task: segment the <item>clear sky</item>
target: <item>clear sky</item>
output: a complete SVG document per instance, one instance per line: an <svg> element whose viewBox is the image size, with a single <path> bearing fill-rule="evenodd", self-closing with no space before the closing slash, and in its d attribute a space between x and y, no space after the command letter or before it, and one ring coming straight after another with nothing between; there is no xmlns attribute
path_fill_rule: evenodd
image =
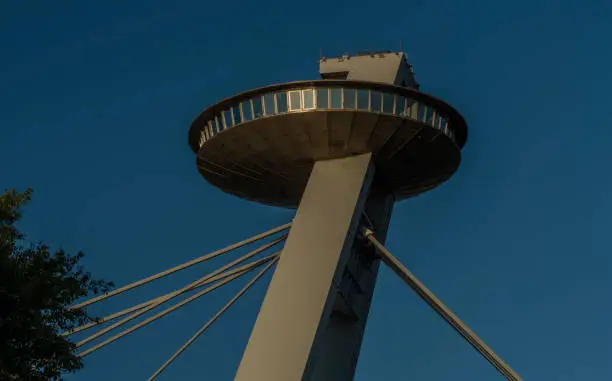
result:
<svg viewBox="0 0 612 381"><path fill-rule="evenodd" d="M207 184L196 171L194 156L187 146L187 130L192 119L207 106L238 91L282 81L316 78L320 47L329 56L364 50L398 49L401 40L424 91L446 100L464 114L470 130L461 168L448 183L420 197L395 205L387 246L526 380L612 380L610 219L612 115L609 110L612 58L612 3L603 0L431 1L334 1L291 2L121 1L98 2L60 1L2 2L0 17L0 188L36 189L22 226L31 237L86 254L85 265L96 275L122 285L290 220L292 212L250 203L225 194ZM357 381L400 380L500 380L494 369L389 271L383 268L378 284L357 370ZM238 284L223 289L85 358L85 368L68 380L139 380L147 377L242 286ZM232 380L264 293L265 281L251 291L169 368L160 380ZM106 314L176 288L214 268L205 265L92 309L95 314Z"/></svg>

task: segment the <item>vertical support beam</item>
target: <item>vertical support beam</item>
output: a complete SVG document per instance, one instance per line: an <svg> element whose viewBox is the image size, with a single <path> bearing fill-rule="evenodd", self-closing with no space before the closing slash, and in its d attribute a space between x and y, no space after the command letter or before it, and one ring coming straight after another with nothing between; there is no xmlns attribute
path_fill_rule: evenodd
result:
<svg viewBox="0 0 612 381"><path fill-rule="evenodd" d="M325 336L344 272L357 232L374 172L370 153L352 157L316 162L314 166L276 269L266 295L236 376L235 381L315 381L346 380L350 378L343 377L336 379L315 370L317 362L324 352Z"/></svg>
<svg viewBox="0 0 612 381"><path fill-rule="evenodd" d="M374 250L361 239L357 239L353 244L351 255L345 268L336 299L335 307L332 312L324 334L323 343L321 347L322 352L315 364L313 373L309 380L318 381L352 381L354 376L377 278L380 261ZM376 230L380 239L384 240L391 215L394 200L391 194L380 188L375 182L371 189L365 205L365 211L372 228Z"/></svg>

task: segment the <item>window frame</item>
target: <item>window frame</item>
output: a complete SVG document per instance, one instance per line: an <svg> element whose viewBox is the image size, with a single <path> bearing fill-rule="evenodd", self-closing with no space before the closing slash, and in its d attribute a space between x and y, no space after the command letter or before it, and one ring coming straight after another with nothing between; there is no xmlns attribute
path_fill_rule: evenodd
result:
<svg viewBox="0 0 612 381"><path fill-rule="evenodd" d="M291 112L289 104L289 100L288 91L278 91L274 93L275 114L275 115L279 115L284 114ZM279 106L279 94L285 94L286 110L281 112Z"/></svg>
<svg viewBox="0 0 612 381"><path fill-rule="evenodd" d="M302 109L305 110L311 110L316 109L316 92L314 88L309 88L305 89L301 89L301 99ZM310 92L312 96L312 107L306 107L305 96L305 92Z"/></svg>
<svg viewBox="0 0 612 381"><path fill-rule="evenodd" d="M339 87L330 87L329 94L329 109L336 110L342 110L343 108L343 94L344 92L342 87L338 86ZM338 90L340 95L339 103L338 107L334 107L333 104L333 100L332 93L333 95L333 90Z"/></svg>
<svg viewBox="0 0 612 381"><path fill-rule="evenodd" d="M303 109L302 94L302 90L289 90L288 92L287 90L288 104L288 111L291 112L299 112ZM293 107L293 103L292 94L297 94L298 98L299 96L298 103L298 107L296 108Z"/></svg>
<svg viewBox="0 0 612 381"><path fill-rule="evenodd" d="M329 109L330 107L330 88L328 87L317 87L319 88L315 88L315 108L318 109ZM319 104L319 90L321 90L321 93L326 93L326 107L321 107Z"/></svg>

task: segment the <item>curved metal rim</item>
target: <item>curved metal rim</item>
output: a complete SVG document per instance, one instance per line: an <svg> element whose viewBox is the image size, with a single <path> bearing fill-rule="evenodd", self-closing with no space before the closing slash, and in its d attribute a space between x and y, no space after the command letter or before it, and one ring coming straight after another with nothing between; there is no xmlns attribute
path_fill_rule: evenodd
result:
<svg viewBox="0 0 612 381"><path fill-rule="evenodd" d="M256 95L279 90L307 87L348 86L352 85L364 87L368 87L371 89L392 91L411 98L429 103L436 107L448 115L450 120L455 127L455 136L457 144L461 149L467 141L467 126L463 117L451 106L445 102L428 94L423 93L414 89L383 83L363 81L343 80L307 80L305 81L296 81L270 85L246 91L224 99L211 106L206 109L195 118L190 127L188 135L189 144L193 152L197 153L199 149L198 144L198 135L201 128L214 114L243 100L248 99Z"/></svg>

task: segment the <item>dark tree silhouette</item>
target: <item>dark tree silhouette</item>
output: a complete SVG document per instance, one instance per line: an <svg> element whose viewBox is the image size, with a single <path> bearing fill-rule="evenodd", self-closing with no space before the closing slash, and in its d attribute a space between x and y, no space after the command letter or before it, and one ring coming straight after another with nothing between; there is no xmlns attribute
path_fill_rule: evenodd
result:
<svg viewBox="0 0 612 381"><path fill-rule="evenodd" d="M56 381L62 379L61 375L82 368L82 363L74 352L75 346L60 332L93 320L84 310L69 311L68 306L79 298L107 291L113 283L93 279L78 263L84 255L80 252L73 256L66 253L62 250L52 250L43 243L29 243L16 226L21 217L22 207L26 205L30 199L32 191L29 189L22 193L13 190L4 192L0 197L0 380Z"/></svg>

